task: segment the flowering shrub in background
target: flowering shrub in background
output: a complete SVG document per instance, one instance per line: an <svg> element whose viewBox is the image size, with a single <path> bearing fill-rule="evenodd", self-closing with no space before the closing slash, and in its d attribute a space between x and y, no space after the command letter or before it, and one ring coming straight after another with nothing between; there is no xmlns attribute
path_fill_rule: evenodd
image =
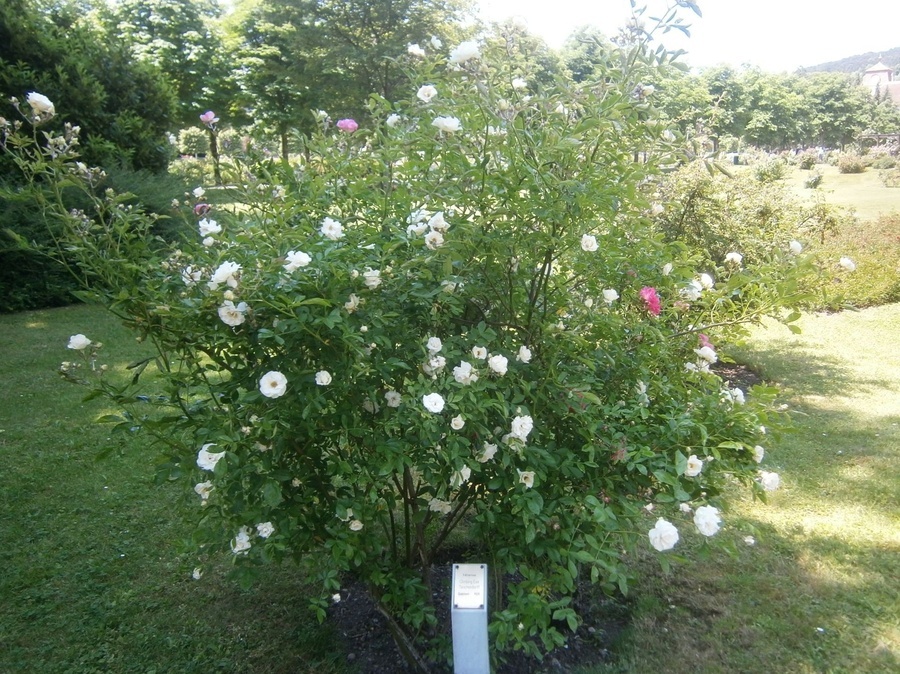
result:
<svg viewBox="0 0 900 674"><path fill-rule="evenodd" d="M242 165L241 208L231 213L186 212L198 225L198 236L171 247L147 236L152 221L111 193L94 194L89 171L79 166L74 142L61 151L53 137L6 137L5 147L34 179L78 185L94 200L94 214L55 212L69 226L63 246L80 261L75 274L156 350L123 386L101 378L100 389L131 412L128 421L163 439L163 469L198 493L198 542L205 553L225 552L243 569L261 561L313 556L322 579L321 616L348 572L366 581L383 608L423 644L432 636L431 568L451 533L466 540L496 572L490 625L495 646L538 653L560 645L580 621L570 601L580 578L623 591L628 581L622 553L638 543L667 551L679 542L678 524L710 537L728 523L720 516L720 494L737 479L762 494L777 482L758 473L764 426L773 424L770 389L728 389L709 366L717 360L715 344L733 328L768 315L784 316L798 263L788 249L761 268L729 260L727 270L695 269L693 251L655 235L649 220L659 164L677 159L665 127L654 121L652 84L671 57L634 43L613 56L601 80L525 94L526 73L510 70L501 39L437 51L410 45L408 97L399 101L371 99L372 126L345 119L308 140L304 159L296 165L268 160ZM136 405L144 368L153 361L164 392ZM84 351L91 340L76 334L68 346ZM648 517L649 503L672 519Z"/></svg>

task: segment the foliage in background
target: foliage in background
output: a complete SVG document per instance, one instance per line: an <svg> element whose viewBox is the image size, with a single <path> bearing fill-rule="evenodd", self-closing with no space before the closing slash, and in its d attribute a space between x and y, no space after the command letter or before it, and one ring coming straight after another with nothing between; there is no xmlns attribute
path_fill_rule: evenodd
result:
<svg viewBox="0 0 900 674"><path fill-rule="evenodd" d="M658 177L657 161L673 162L671 140L655 119L650 85L670 63L664 50L650 51L644 42L625 45L591 82L534 89L507 58L508 41L455 46L448 61L434 45L412 71L403 96L394 101L372 97L369 128L346 118L310 139L302 166L268 161L242 166L244 211L214 222L200 203L197 239L167 249L148 235L155 221L113 193L97 190L96 174L44 146L42 137L9 136L7 147L26 174L56 190L74 183L92 200L97 215L87 219L50 200L45 204L67 229L61 246L78 257L76 270L90 290L156 347L162 397L141 394L142 362L125 387L100 377L97 391L124 409L121 428L143 427L163 444L164 474L195 485L204 516L195 538L205 555L226 552L247 573L258 563L313 554L321 571L320 613L347 571L363 579L386 610L422 644L434 635L430 566L450 533L462 525L497 573L491 628L496 647L539 653L560 645L580 623L571 598L582 575L610 590L626 588L628 572L621 554L647 535L643 507L653 503L661 514L696 505L696 526L708 537L718 531L721 490L736 479L763 493L756 479L764 427L779 421L769 409L771 391L729 389L708 367L717 358L712 340L768 314L784 318L807 262L784 246L759 260L736 254L701 275L683 244L665 245L650 227L647 189ZM659 551L675 545L676 531L660 518L649 539ZM69 345L92 361L98 347L80 334ZM72 365L64 373L79 381L87 369Z"/></svg>

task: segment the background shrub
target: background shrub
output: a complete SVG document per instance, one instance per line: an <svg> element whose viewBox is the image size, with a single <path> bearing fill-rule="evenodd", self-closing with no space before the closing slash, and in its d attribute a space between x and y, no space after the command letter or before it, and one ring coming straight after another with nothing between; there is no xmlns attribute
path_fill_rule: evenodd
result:
<svg viewBox="0 0 900 674"><path fill-rule="evenodd" d="M866 168L866 161L862 156L846 154L841 156L838 160L837 165L840 173L845 174L863 173Z"/></svg>
<svg viewBox="0 0 900 674"><path fill-rule="evenodd" d="M759 182L768 183L783 179L787 173L787 164L782 158L772 158L764 161L754 166L753 171L756 178Z"/></svg>
<svg viewBox="0 0 900 674"><path fill-rule="evenodd" d="M816 153L811 151L807 151L798 156L798 167L803 170L809 170L813 169L817 161Z"/></svg>

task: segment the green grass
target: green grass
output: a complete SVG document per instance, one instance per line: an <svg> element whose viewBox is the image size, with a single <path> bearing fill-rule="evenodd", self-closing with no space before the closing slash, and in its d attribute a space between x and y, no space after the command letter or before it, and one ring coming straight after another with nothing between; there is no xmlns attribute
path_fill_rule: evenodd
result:
<svg viewBox="0 0 900 674"><path fill-rule="evenodd" d="M316 672L323 674L341 671L331 631L316 624L307 608L309 591L299 570L289 567L265 569L257 586L246 592L228 578L228 560L203 560L204 576L197 582L190 575L198 560L189 552L190 521L200 504L178 484L154 484L153 451L142 438L109 435L109 428L90 421L107 411L101 402L81 403L85 390L60 380L55 371L61 361L73 359L74 353L65 348L69 335L80 332L105 343L102 359L120 374L124 365L147 352L109 316L97 308L81 307L0 316L0 332L6 355L0 363L0 513L0 672ZM99 462L96 456L108 450L113 454Z"/></svg>
<svg viewBox="0 0 900 674"><path fill-rule="evenodd" d="M190 572L198 563L186 541L199 503L178 484L154 484L153 450L139 437L114 435L90 420L108 411L100 401L82 402L83 389L61 381L54 372L60 361L73 359L65 341L77 331L105 342L103 359L117 371L147 351L98 308L82 307L0 316L6 358L0 364L0 567L0 672L342 672L343 656L335 633L314 621L306 605L311 592L296 567L266 568L254 588L244 592L228 575L228 560L203 560L204 577L194 582ZM900 331L900 303L858 312L804 316L800 337L777 325L759 331L738 357L780 384L784 401L793 409L796 429L770 441L764 467L781 473L784 486L763 505L737 489L723 529L710 547L687 533L676 551L688 561L664 575L650 550L633 561L642 574L632 591L632 624L616 644L616 664L582 668L582 674L606 672L900 672L900 360L894 338ZM753 547L742 542L748 534L757 538ZM98 461L97 454L111 450L111 457Z"/></svg>
<svg viewBox="0 0 900 674"><path fill-rule="evenodd" d="M818 164L813 171L801 170L797 168L791 168L786 179L786 183L798 197L804 200L813 200L816 192L824 196L827 202L837 206L852 208L860 220L875 220L881 215L900 211L900 188L888 188L883 185L877 170L870 168L860 174L841 174L836 166ZM815 190L804 188L804 182L812 172L817 172L823 175L821 186Z"/></svg>
<svg viewBox="0 0 900 674"><path fill-rule="evenodd" d="M896 335L900 333L900 304L861 311L803 317L803 335L795 336L779 325L760 330L739 358L755 365L768 378L779 381L797 424L793 432L771 442L763 467L781 473L783 488L771 495L767 505L739 496L726 516L727 527L718 535L734 549L706 548L691 538L680 552L692 561L664 575L649 554L637 562L644 574L634 590L633 627L618 648L620 659L616 666L585 671L596 672L900 672L900 442L900 354L896 350ZM747 535L755 536L757 544L749 547L742 540Z"/></svg>

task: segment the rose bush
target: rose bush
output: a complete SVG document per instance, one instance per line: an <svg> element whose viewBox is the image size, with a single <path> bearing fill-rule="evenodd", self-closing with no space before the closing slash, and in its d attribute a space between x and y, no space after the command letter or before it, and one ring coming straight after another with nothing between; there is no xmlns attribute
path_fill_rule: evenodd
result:
<svg viewBox="0 0 900 674"><path fill-rule="evenodd" d="M713 343L725 328L783 313L799 263L787 250L767 267L731 268L716 279L695 269L692 251L654 235L649 218L660 162L672 162L674 149L654 115L651 84L671 58L637 43L612 55L599 81L526 93L499 40L459 45L449 56L414 54L406 100L371 99L372 126L322 128L297 164L265 160L240 166L242 208L207 219L197 237L172 247L147 236L152 221L111 193L94 193L90 176L77 166L74 144L60 153L53 137L6 137L5 146L34 180L79 186L94 199L94 214L55 212L69 227L64 246L92 294L126 320L155 350L124 386L102 378L99 389L129 411L126 426L140 426L163 441L161 469L199 494L197 543L206 555L223 551L243 570L263 561L313 556L323 589L314 606L322 614L348 572L365 581L383 608L424 644L435 633L430 573L451 533L494 569L490 627L495 647L536 653L559 646L580 621L570 601L582 577L610 590L627 588L624 552L638 543L667 551L680 539L675 525L660 517L654 527L645 506L678 513L694 504L698 531L708 537L720 529L719 503L723 488L737 479L762 493L775 479L756 481L763 426L774 424L770 389L729 390L708 366L717 359ZM156 363L163 394L137 398L148 363Z"/></svg>

